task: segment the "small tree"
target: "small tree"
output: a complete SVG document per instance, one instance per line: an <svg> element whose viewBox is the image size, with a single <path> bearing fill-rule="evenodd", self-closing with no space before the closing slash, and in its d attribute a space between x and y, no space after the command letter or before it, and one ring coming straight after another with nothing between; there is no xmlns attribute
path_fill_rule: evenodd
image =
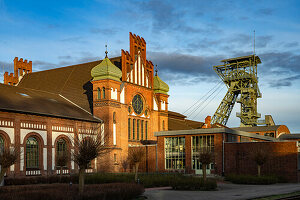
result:
<svg viewBox="0 0 300 200"><path fill-rule="evenodd" d="M121 164L124 170L125 173L127 169L129 164L128 159L127 157L127 159L123 159L121 160Z"/></svg>
<svg viewBox="0 0 300 200"><path fill-rule="evenodd" d="M0 149L0 184L1 184L4 178L4 175L7 171L10 166L16 163L19 153L13 148L5 147L2 149Z"/></svg>
<svg viewBox="0 0 300 200"><path fill-rule="evenodd" d="M60 169L60 181L61 183L63 172L63 166L64 168L67 164L69 160L69 157L66 152L64 152L62 153L58 155L57 154L56 163L57 167L61 168Z"/></svg>
<svg viewBox="0 0 300 200"><path fill-rule="evenodd" d="M84 183L85 171L88 167L90 165L91 161L98 157L100 157L104 155L104 154L108 152L108 150L105 144L106 144L107 140L100 132L100 126L96 127L94 127L90 130L92 130L91 135L84 138L73 139L74 146L74 150L72 153L72 158L75 163L79 166L79 193L82 194L84 189Z"/></svg>
<svg viewBox="0 0 300 200"><path fill-rule="evenodd" d="M257 149L254 149L252 154L253 159L255 162L257 166L257 175L260 176L261 176L261 166L265 164L269 158L269 151L265 149L265 150L260 149L256 148Z"/></svg>
<svg viewBox="0 0 300 200"><path fill-rule="evenodd" d="M135 180L137 183L138 179L138 171L139 165L145 158L145 152L143 148L135 147L129 149L128 158L128 162L129 160L130 164L134 165L135 176Z"/></svg>
<svg viewBox="0 0 300 200"><path fill-rule="evenodd" d="M206 171L207 165L208 165L214 161L214 155L212 151L208 148L202 148L200 152L199 153L199 160L202 164L203 178L204 181L206 181Z"/></svg>

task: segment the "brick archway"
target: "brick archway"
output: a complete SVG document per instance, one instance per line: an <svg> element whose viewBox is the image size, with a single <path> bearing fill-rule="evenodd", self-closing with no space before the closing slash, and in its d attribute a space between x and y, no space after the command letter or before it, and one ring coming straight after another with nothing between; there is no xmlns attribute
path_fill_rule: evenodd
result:
<svg viewBox="0 0 300 200"><path fill-rule="evenodd" d="M3 138L4 142L4 146L6 147L10 147L12 145L11 142L9 135L5 132L1 130L0 131L0 136Z"/></svg>

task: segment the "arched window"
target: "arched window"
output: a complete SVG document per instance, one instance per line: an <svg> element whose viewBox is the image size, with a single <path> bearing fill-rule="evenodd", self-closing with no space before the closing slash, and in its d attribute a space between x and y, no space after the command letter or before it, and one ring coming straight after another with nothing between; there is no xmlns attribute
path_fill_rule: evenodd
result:
<svg viewBox="0 0 300 200"><path fill-rule="evenodd" d="M163 119L162 126L163 131L165 131L165 121Z"/></svg>
<svg viewBox="0 0 300 200"><path fill-rule="evenodd" d="M135 131L136 119L133 119L133 140L135 140Z"/></svg>
<svg viewBox="0 0 300 200"><path fill-rule="evenodd" d="M2 136L0 136L0 152L3 152L4 148L4 140Z"/></svg>
<svg viewBox="0 0 300 200"><path fill-rule="evenodd" d="M97 88L97 93L98 97L97 95L99 101L100 98L101 100L101 92L100 88Z"/></svg>
<svg viewBox="0 0 300 200"><path fill-rule="evenodd" d="M33 137L29 137L26 142L26 168L39 168L39 152L38 141Z"/></svg>
<svg viewBox="0 0 300 200"><path fill-rule="evenodd" d="M105 87L102 88L103 95L103 99L107 98L105 96Z"/></svg>
<svg viewBox="0 0 300 200"><path fill-rule="evenodd" d="M116 112L114 112L113 115L113 123L116 124Z"/></svg>
<svg viewBox="0 0 300 200"><path fill-rule="evenodd" d="M140 120L137 120L137 140L139 140L140 124Z"/></svg>
<svg viewBox="0 0 300 200"><path fill-rule="evenodd" d="M144 140L144 122L145 121L141 120L141 140Z"/></svg>
<svg viewBox="0 0 300 200"><path fill-rule="evenodd" d="M131 138L131 120L129 117L128 122L128 140L132 139Z"/></svg>
<svg viewBox="0 0 300 200"><path fill-rule="evenodd" d="M149 139L148 138L148 121L146 121L145 124L145 140Z"/></svg>
<svg viewBox="0 0 300 200"><path fill-rule="evenodd" d="M58 140L56 146L56 154L57 156L66 154L67 152L67 145L65 139L62 138Z"/></svg>

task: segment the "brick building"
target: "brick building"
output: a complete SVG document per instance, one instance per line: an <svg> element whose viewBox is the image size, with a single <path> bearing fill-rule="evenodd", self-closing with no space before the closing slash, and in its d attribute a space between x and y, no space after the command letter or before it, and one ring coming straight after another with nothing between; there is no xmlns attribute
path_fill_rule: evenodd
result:
<svg viewBox="0 0 300 200"><path fill-rule="evenodd" d="M157 171L164 172L177 171L188 173L202 174L202 170L198 155L202 148L206 147L215 153L215 161L208 166L207 173L214 173L222 175L228 173L255 173L254 165L249 156L251 148L269 149L273 156L272 161L261 169L265 173L275 173L286 174L286 178L291 181L296 181L298 176L298 146L299 136L290 136L288 127L281 125L276 125L269 115L267 126L229 128L220 124L211 124L211 118L207 117L203 123L186 119L184 115L168 110L168 85L164 82L154 73L153 64L146 58L146 41L142 38L130 33L130 52L121 50L121 57L110 58L106 57L102 60L36 72L32 72L32 61L14 58L14 73L4 73L4 84L0 84L0 151L3 146L13 146L21 152L18 162L10 168L6 175L28 176L35 175L48 175L60 173L56 166L56 156L62 151L66 151L70 154L74 150L73 143L74 139L86 137L94 133L101 134L105 140L106 145L110 150L108 154L91 162L91 167L88 172L104 171L109 172L124 172L121 161L127 158L129 148L144 148L146 152L146 160L141 165L140 171L152 172ZM76 172L79 167L71 160L62 172L66 174Z"/></svg>
<svg viewBox="0 0 300 200"><path fill-rule="evenodd" d="M129 148L144 147L147 151L147 166L144 166L147 171L155 171L155 141L154 132L168 129L168 95L169 87L154 73L153 64L146 57L146 43L143 38L130 33L130 51L121 50L121 56L109 59L107 56L102 60L43 71L32 72L32 62L15 57L14 62L14 74L4 73L4 84L0 84L0 146L13 146L22 152L17 163L10 168L8 175L44 175L57 173L55 161L55 156L61 151L73 152L72 140L93 133L93 127L99 127L100 131L107 138L106 145L110 149L109 153L102 157L94 160L89 171L101 171L118 172L123 170L120 164L121 160L127 158ZM69 173L76 170L77 166L71 160L63 173Z"/></svg>
<svg viewBox="0 0 300 200"><path fill-rule="evenodd" d="M262 151L268 153L268 161L262 167L262 173L270 175L279 175L288 181L295 182L299 180L299 176L298 169L300 169L299 156L299 142L300 138L299 134L291 134L288 128L284 125L277 125L250 127L244 127L230 128L217 124L210 125L210 117L206 118L205 123L202 124L186 120L184 115L178 114L171 112L169 119L170 130L166 131L156 132L158 153L158 170L162 172L176 172L198 174L202 174L202 165L199 159L199 154L204 148L209 150L214 153L214 162L207 166L206 174L216 174L220 175L233 174L248 174L257 175L257 167L253 157L255 151ZM170 118L175 115L176 126L172 126L174 119ZM194 128L189 124L199 126L201 128Z"/></svg>

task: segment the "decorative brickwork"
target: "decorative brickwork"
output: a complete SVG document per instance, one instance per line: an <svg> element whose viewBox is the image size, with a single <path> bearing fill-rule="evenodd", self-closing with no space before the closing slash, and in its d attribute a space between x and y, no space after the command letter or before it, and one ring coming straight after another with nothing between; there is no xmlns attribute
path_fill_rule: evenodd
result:
<svg viewBox="0 0 300 200"><path fill-rule="evenodd" d="M15 57L14 62L14 73L7 74L9 73L7 72L5 72L4 77L4 84L15 85L17 85L21 77L23 77L25 74L32 73L32 61L29 61L29 62L25 59L23 62L23 58L20 58L20 60L18 60L18 57Z"/></svg>

